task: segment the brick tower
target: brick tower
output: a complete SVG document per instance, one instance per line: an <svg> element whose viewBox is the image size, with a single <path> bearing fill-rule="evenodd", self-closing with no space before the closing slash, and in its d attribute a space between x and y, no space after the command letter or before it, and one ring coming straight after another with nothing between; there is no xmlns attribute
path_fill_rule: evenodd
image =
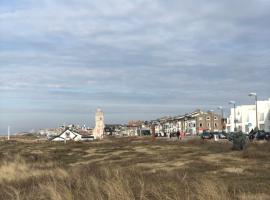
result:
<svg viewBox="0 0 270 200"><path fill-rule="evenodd" d="M95 127L93 131L93 135L95 138L96 139L102 139L103 137L105 124L104 126L104 114L100 108L98 108L95 115Z"/></svg>

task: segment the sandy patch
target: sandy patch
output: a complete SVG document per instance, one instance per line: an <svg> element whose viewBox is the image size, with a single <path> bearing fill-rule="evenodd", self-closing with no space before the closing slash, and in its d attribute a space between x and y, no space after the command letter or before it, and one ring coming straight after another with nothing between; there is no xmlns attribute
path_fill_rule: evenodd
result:
<svg viewBox="0 0 270 200"><path fill-rule="evenodd" d="M153 155L157 154L152 150L142 147L135 147L134 150L139 153L143 153Z"/></svg>
<svg viewBox="0 0 270 200"><path fill-rule="evenodd" d="M155 172L157 170L171 170L183 167L190 162L188 161L171 161L173 162L168 162L156 163L158 162L152 163L140 163L136 164L137 166L152 169L151 172Z"/></svg>
<svg viewBox="0 0 270 200"><path fill-rule="evenodd" d="M244 171L244 169L242 168L233 167L229 167L227 168L223 168L222 171L230 173L242 174Z"/></svg>
<svg viewBox="0 0 270 200"><path fill-rule="evenodd" d="M89 160L78 162L70 164L72 166L80 165L84 164L88 164L96 162L104 162L104 161L109 159L113 156L121 156L122 153L125 153L130 151L121 150L120 152L119 150L110 152L111 153L94 153L97 151L94 149L90 149L86 151L89 154L87 155L81 156L84 158L89 158ZM109 162L114 162L113 160ZM95 157L96 158L91 158L91 157Z"/></svg>
<svg viewBox="0 0 270 200"><path fill-rule="evenodd" d="M242 193L239 197L240 200L269 200L270 198L270 196L266 194L262 193L257 194L245 193L243 195Z"/></svg>

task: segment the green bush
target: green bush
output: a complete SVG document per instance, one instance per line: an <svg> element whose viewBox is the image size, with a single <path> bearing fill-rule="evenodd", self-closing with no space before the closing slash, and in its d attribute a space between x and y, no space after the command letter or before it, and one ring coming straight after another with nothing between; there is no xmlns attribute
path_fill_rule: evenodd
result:
<svg viewBox="0 0 270 200"><path fill-rule="evenodd" d="M233 136L232 141L233 139L233 150L242 150L246 148L247 144L247 136L241 132L236 132L238 133L234 133Z"/></svg>

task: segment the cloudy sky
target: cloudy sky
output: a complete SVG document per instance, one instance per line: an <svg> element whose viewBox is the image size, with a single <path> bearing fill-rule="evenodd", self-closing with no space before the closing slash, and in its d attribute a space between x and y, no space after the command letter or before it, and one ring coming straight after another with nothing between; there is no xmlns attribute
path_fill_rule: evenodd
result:
<svg viewBox="0 0 270 200"><path fill-rule="evenodd" d="M249 92L257 92L260 99L270 98L270 0L264 0L131 0L0 0L0 133L5 133L7 125L11 125L13 131L28 131L34 128L54 127L64 123L77 123L93 126L95 108L100 107L104 110L107 123L115 123L126 122L131 119L154 119L161 116L182 114L199 108L206 109L215 109L219 104L229 109L228 100L236 100L238 104L254 103L248 95Z"/></svg>

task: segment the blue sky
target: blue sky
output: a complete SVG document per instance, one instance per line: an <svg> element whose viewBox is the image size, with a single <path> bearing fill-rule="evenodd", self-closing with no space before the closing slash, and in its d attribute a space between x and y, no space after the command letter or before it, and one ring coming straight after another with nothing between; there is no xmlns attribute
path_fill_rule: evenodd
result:
<svg viewBox="0 0 270 200"><path fill-rule="evenodd" d="M270 70L270 1L266 0L173 0L169 1L155 0L88 0L0 0L0 133L6 132L7 125L11 125L13 132L56 126L63 123L75 123L93 125L94 112L97 107L104 108L106 123L123 123L133 119L154 119L161 116L182 114L200 108L207 110L222 105L229 110L228 100L236 100L239 105L254 102L247 94L254 91L258 93L260 99L270 98L270 86L269 82Z"/></svg>

